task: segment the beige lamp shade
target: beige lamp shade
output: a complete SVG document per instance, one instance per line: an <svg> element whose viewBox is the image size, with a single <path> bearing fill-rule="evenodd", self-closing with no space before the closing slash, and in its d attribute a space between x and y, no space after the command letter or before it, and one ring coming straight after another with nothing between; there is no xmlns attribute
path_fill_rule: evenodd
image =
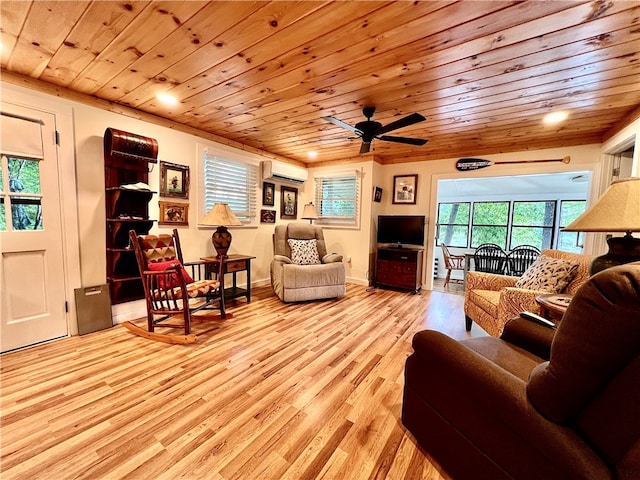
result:
<svg viewBox="0 0 640 480"><path fill-rule="evenodd" d="M623 179L613 182L601 197L586 211L562 230L566 231L591 232L627 232L640 231L640 177Z"/></svg>
<svg viewBox="0 0 640 480"><path fill-rule="evenodd" d="M227 203L216 203L212 209L211 209L200 223L204 225L221 226L239 226L243 223L238 219L230 208Z"/></svg>
<svg viewBox="0 0 640 480"><path fill-rule="evenodd" d="M317 219L318 217L316 209L312 202L308 204L304 205L304 206L303 212L301 218L304 219Z"/></svg>
<svg viewBox="0 0 640 480"><path fill-rule="evenodd" d="M226 203L216 203L201 222L204 225L213 225L218 227L212 236L212 243L217 253L217 258L222 258L226 257L231 243L232 237L231 233L227 230L226 226L239 226L243 224L235 215Z"/></svg>
<svg viewBox="0 0 640 480"><path fill-rule="evenodd" d="M598 232L627 232L623 237L612 237L607 240L609 251L605 254L594 258L591 264L591 275L610 267L640 260L640 239L632 237L631 232L640 231L640 178L628 178L613 182L601 197L586 211L562 230L567 231Z"/></svg>

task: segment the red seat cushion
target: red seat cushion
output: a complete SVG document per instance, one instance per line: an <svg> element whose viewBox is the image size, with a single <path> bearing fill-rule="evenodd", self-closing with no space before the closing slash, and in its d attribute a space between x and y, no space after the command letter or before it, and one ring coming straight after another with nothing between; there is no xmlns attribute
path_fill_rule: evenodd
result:
<svg viewBox="0 0 640 480"><path fill-rule="evenodd" d="M181 268L183 277L186 284L193 283L194 281L179 261L175 260L169 260L171 261L151 262L147 264L149 270L156 271L163 271L178 266ZM179 281L176 273L174 273L169 276L159 276L158 283L159 288L164 289L170 289L179 286Z"/></svg>

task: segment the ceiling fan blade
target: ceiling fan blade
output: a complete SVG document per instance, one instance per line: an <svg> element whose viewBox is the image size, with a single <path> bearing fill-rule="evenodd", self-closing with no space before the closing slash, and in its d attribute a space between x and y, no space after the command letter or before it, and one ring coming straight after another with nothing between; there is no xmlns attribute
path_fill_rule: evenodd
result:
<svg viewBox="0 0 640 480"><path fill-rule="evenodd" d="M313 139L306 142L309 143L323 143L338 142L356 140L360 138L361 137L335 137L333 138Z"/></svg>
<svg viewBox="0 0 640 480"><path fill-rule="evenodd" d="M371 143L369 142L362 142L359 154L369 153L371 145Z"/></svg>
<svg viewBox="0 0 640 480"><path fill-rule="evenodd" d="M376 133L377 135L386 133L391 131L418 123L427 119L421 115L417 113L413 113L403 118L390 123L387 125L380 128Z"/></svg>
<svg viewBox="0 0 640 480"><path fill-rule="evenodd" d="M357 133L361 134L362 132L353 126L350 125L344 122L333 117L327 116L325 117L321 117L322 119L330 122L336 125L351 131L355 133Z"/></svg>
<svg viewBox="0 0 640 480"><path fill-rule="evenodd" d="M376 137L380 140L393 142L406 144L422 146L428 142L428 140L424 139L411 138L405 137L392 136L388 136L382 135L384 136Z"/></svg>

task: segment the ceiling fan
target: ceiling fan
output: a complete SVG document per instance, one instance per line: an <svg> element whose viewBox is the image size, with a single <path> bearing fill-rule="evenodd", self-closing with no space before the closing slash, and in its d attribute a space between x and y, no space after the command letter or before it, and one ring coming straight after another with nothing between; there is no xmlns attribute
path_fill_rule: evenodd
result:
<svg viewBox="0 0 640 480"><path fill-rule="evenodd" d="M322 119L353 132L362 139L362 144L360 150L360 154L369 153L373 139L385 141L421 146L427 143L427 139L422 139L383 135L386 133L424 121L426 118L416 112L403 118L390 123L385 126L378 122L370 120L375 112L375 107L370 106L363 109L363 113L367 120L357 123L354 127L348 124L331 116L322 117Z"/></svg>

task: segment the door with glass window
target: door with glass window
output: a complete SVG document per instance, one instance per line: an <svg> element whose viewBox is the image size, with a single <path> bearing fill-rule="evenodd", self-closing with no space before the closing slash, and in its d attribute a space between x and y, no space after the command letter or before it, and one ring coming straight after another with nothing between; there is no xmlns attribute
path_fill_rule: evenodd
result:
<svg viewBox="0 0 640 480"><path fill-rule="evenodd" d="M55 117L50 114L2 103L1 107L0 142L1 171L0 178L0 248L1 252L0 277L1 307L0 338L0 351L4 352L68 335L65 302L65 284L60 196L58 185L57 153L55 143Z"/></svg>

